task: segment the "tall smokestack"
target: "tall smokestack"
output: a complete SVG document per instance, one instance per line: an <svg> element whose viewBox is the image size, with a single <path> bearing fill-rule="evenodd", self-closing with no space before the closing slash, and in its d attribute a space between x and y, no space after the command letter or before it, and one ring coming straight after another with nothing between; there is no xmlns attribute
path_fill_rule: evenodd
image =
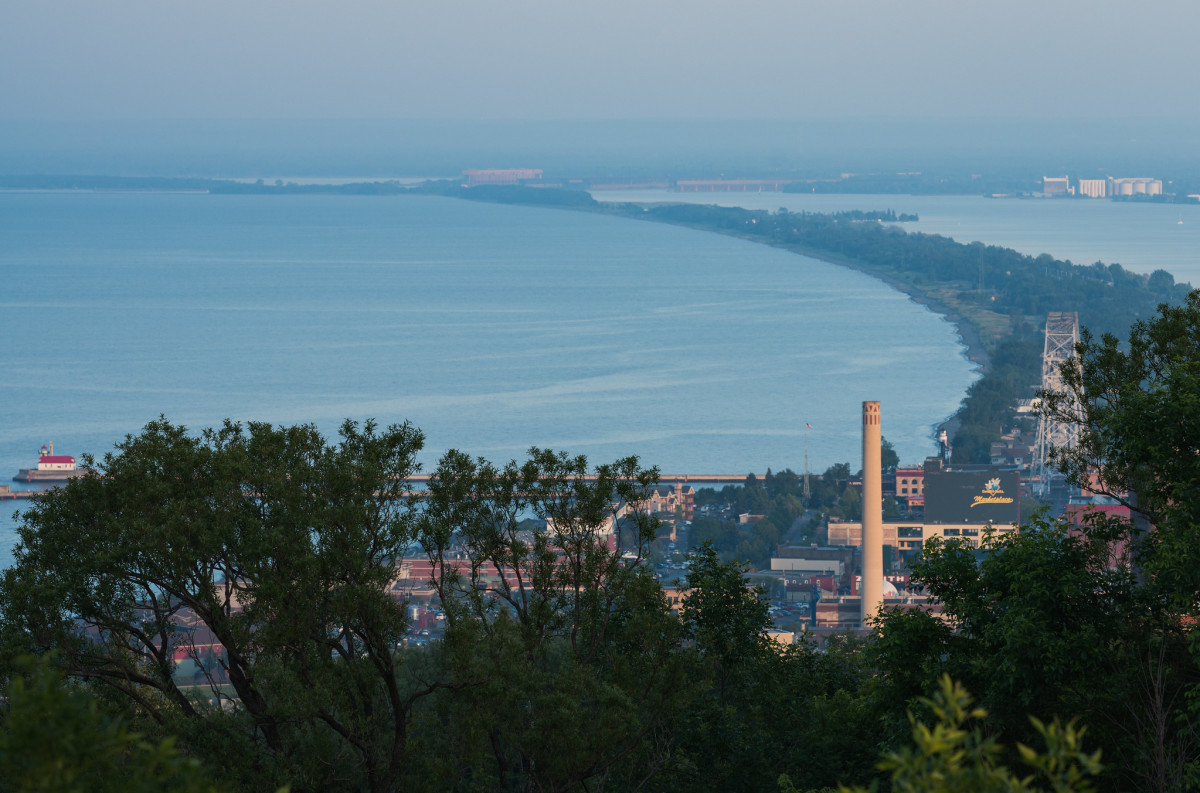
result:
<svg viewBox="0 0 1200 793"><path fill-rule="evenodd" d="M862 555L863 562L862 605L862 620L865 627L867 619L874 617L883 603L882 588L883 572L882 559L883 547L882 512L881 435L881 411L879 401L864 401L862 413L863 470L862 503L863 514Z"/></svg>

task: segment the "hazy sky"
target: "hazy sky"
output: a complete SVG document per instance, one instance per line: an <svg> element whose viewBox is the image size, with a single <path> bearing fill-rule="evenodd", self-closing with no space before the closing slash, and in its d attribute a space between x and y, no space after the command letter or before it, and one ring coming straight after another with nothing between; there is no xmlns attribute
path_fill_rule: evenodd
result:
<svg viewBox="0 0 1200 793"><path fill-rule="evenodd" d="M1200 5L1196 0L892 0L603 0L337 0L6 0L0 8L0 119L293 118L558 119L647 118L782 118L859 115L952 116L1093 116L1098 124L1111 117L1199 117Z"/></svg>

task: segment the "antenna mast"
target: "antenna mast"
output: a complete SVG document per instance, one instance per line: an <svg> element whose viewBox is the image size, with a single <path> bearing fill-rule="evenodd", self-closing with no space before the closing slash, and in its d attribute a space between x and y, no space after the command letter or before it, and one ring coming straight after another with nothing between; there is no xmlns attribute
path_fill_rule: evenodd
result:
<svg viewBox="0 0 1200 793"><path fill-rule="evenodd" d="M804 434L804 471L803 494L805 502L805 506L807 509L807 503L811 495L810 482L810 476L808 452L808 432L811 428L810 424L806 423Z"/></svg>

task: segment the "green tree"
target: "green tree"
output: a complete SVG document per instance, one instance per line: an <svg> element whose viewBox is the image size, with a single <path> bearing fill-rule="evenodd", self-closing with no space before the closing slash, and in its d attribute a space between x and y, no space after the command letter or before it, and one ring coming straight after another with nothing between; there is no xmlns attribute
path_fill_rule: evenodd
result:
<svg viewBox="0 0 1200 793"><path fill-rule="evenodd" d="M651 781L647 789L677 793L696 791L759 791L769 788L782 770L813 784L833 785L838 778L861 779L877 749L877 737L866 698L859 693L866 676L857 648L841 653L835 641L828 652L818 652L806 643L783 647L765 634L771 620L760 589L749 586L741 563L722 561L714 548L707 545L694 554L682 616L689 647L689 686L695 695L676 717L672 735L674 750L661 772Z"/></svg>
<svg viewBox="0 0 1200 793"><path fill-rule="evenodd" d="M822 478L827 481L835 483L839 481L848 480L851 474L850 463L838 463L831 466L822 474Z"/></svg>
<svg viewBox="0 0 1200 793"><path fill-rule="evenodd" d="M703 516L694 518L689 534L693 547L699 547L707 543L717 544L722 541L724 533L723 523L720 518Z"/></svg>
<svg viewBox="0 0 1200 793"><path fill-rule="evenodd" d="M1196 496L1200 473L1195 449L1200 448L1200 426L1196 412L1200 405L1200 291L1192 290L1180 306L1160 304L1154 317L1133 323L1126 344L1108 332L1097 337L1084 328L1075 356L1062 365L1064 393L1043 395L1043 409L1049 417L1076 425L1079 434L1076 447L1054 450L1054 461L1071 482L1114 498L1132 508L1135 519L1129 542L1142 596L1147 602L1168 602L1169 608L1159 608L1159 627L1144 632L1140 664L1129 670L1140 686L1126 698L1135 704L1131 720L1149 740L1134 744L1135 765L1148 770L1142 781L1155 789L1165 789L1195 770L1200 758L1197 748L1198 683L1194 663L1179 657L1178 626L1197 613L1196 592L1200 584L1200 500ZM1180 688L1190 688L1191 714L1179 714ZM1102 521L1087 530L1091 533L1108 528ZM1166 282L1162 277L1153 280L1163 289ZM1198 645L1191 639L1193 657Z"/></svg>
<svg viewBox="0 0 1200 793"><path fill-rule="evenodd" d="M884 472L892 472L899 466L900 460L892 443L885 438L881 438L881 467Z"/></svg>
<svg viewBox="0 0 1200 793"><path fill-rule="evenodd" d="M1195 497L1200 485L1200 460L1194 450L1200 447L1200 291L1191 291L1184 306L1159 305L1157 317L1134 323L1125 346L1111 333L1096 338L1085 328L1075 355L1062 366L1065 393L1043 395L1044 410L1050 417L1077 425L1079 433L1076 447L1053 450L1053 460L1073 483L1102 493L1123 502L1158 529L1137 538L1135 549L1148 581L1171 591L1181 609L1195 611L1195 593L1200 586L1200 499Z"/></svg>
<svg viewBox="0 0 1200 793"><path fill-rule="evenodd" d="M841 510L845 518L853 520L860 520L862 515L862 499L860 490L854 486L848 485L843 491L840 498Z"/></svg>
<svg viewBox="0 0 1200 793"><path fill-rule="evenodd" d="M23 657L17 666L19 671L6 688L4 708L0 708L0 789L17 793L28 791L77 791L155 793L165 790L198 793L216 791L197 761L182 754L171 737L156 742L133 730L125 719L105 713L96 697L70 685L51 663Z"/></svg>
<svg viewBox="0 0 1200 793"><path fill-rule="evenodd" d="M1079 535L1062 525L1033 522L1018 532L991 538L982 553L956 540L931 539L912 566L913 581L939 600L958 631L956 641L950 644L949 673L978 691L998 730L1019 738L1026 727L1026 713L1047 720L1068 713L1086 717L1110 704L1102 696L1110 687L1114 656L1133 638L1150 613L1127 565L1109 569L1111 535ZM927 645L932 652L946 647L945 638Z"/></svg>
<svg viewBox="0 0 1200 793"><path fill-rule="evenodd" d="M770 622L769 609L761 590L747 587L744 565L739 562L722 562L713 544L707 543L689 555L691 566L687 578L689 593L684 599L682 617L686 637L694 641L712 667L719 703L724 703L729 682L736 669L769 646L766 630Z"/></svg>
<svg viewBox="0 0 1200 793"><path fill-rule="evenodd" d="M1046 791L1057 793L1085 793L1094 789L1091 779L1101 772L1100 752L1086 753L1081 745L1085 730L1070 723L1064 726L1057 721L1048 725L1031 718L1034 730L1047 748L1042 753L1024 745L1019 746L1020 759L1032 772L1022 776L1003 764L1003 751L996 737L985 735L977 723L988 715L984 709L972 707L973 700L962 686L944 677L937 692L922 702L934 718L931 727L912 714L912 744L898 751L886 754L878 767L891 775L891 789L900 793L1016 793ZM781 793L800 793L788 776L779 779ZM867 793L865 787L843 788L843 793Z"/></svg>
<svg viewBox="0 0 1200 793"><path fill-rule="evenodd" d="M91 473L36 501L24 517L14 563L0 582L0 624L6 653L57 651L66 673L133 707L164 729L176 730L199 751L212 751L210 767L224 775L252 774L256 785L291 783L296 789L337 787L348 782L373 790L391 790L405 769L410 716L417 702L443 683L407 680L396 647L406 628L404 612L389 592L399 558L415 537L406 481L423 437L411 426L342 425L340 442L330 446L312 426L226 425L194 436L162 419L124 442ZM219 676L210 675L201 690L176 677L176 657L199 655L205 643L220 643Z"/></svg>
<svg viewBox="0 0 1200 793"><path fill-rule="evenodd" d="M1128 566L1113 558L1114 542L1125 534L1120 522L1099 522L1086 533L1035 520L1018 532L989 538L984 549L975 549L955 540L930 540L912 565L913 581L939 600L953 631L934 616L918 612L885 614L879 623L879 637L871 644L871 660L879 671L880 700L888 704L884 723L899 724L899 709L931 690L938 677L947 673L977 692L987 712L987 728L1012 740L1034 741L1027 714L1047 722L1059 717L1079 717L1107 756L1123 760L1110 766L1102 783L1111 789L1126 789L1131 784L1167 790L1149 779L1175 777L1195 753L1196 732L1186 706L1186 693L1197 677L1187 652L1187 638L1156 590L1140 586Z"/></svg>
<svg viewBox="0 0 1200 793"><path fill-rule="evenodd" d="M590 470L585 459L532 448L528 461L499 467L455 451L445 455L431 480L429 499L421 517L419 537L434 572L431 582L447 612L446 646L460 667L456 679L477 681L440 701L428 724L431 732L449 737L434 752L449 773L458 774L465 785L500 790L568 791L608 782L637 786L662 762L655 740L689 692L681 681L680 622L669 612L661 589L644 564L660 522L633 507L644 500L658 473L628 458ZM532 531L521 518L530 513L540 520Z"/></svg>
<svg viewBox="0 0 1200 793"><path fill-rule="evenodd" d="M642 564L659 524L638 509L658 475L630 458L591 470L584 459L533 449L528 460L498 468L453 451L441 460L422 501L408 495L422 436L410 426L343 425L339 442L330 445L314 428L231 424L194 435L162 419L120 445L89 475L41 499L25 515L15 562L0 582L0 620L4 654L56 652L65 673L208 761L220 783L236 788L387 790L460 785L467 788L564 791L603 780L635 787L662 762L658 738L689 689L681 684L680 621L669 612L660 587ZM398 588L401 558L415 547L424 548L448 623L444 640L425 650L404 649L406 594ZM177 675L176 659L201 655L214 640L222 649L199 687Z"/></svg>

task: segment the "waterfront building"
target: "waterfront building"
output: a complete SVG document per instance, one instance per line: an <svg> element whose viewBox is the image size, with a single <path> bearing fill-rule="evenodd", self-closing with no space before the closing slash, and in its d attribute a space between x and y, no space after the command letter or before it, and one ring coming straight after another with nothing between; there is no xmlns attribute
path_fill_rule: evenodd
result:
<svg viewBox="0 0 1200 793"><path fill-rule="evenodd" d="M882 544L898 548L901 553L918 551L925 540L935 537L958 539L976 547L989 529L998 533L1012 532L1020 522L1020 485L1018 471L990 466L964 466L950 469L938 456L926 460L923 480L925 512L923 520L903 520L884 522L882 528ZM863 544L863 524L859 522L830 519L828 526L828 542L832 545L858 546Z"/></svg>
<svg viewBox="0 0 1200 793"><path fill-rule="evenodd" d="M72 472L77 470L76 461L73 456L61 455L55 455L52 441L48 446L44 445L40 448L37 466L37 472Z"/></svg>
<svg viewBox="0 0 1200 793"><path fill-rule="evenodd" d="M462 171L468 187L482 185L516 185L541 182L543 174L542 169L478 169Z"/></svg>
<svg viewBox="0 0 1200 793"><path fill-rule="evenodd" d="M695 489L690 485L685 486L681 481L676 481L673 485L659 486L652 489L647 498L639 507L653 514L672 514L681 513L682 518L689 521L693 519L695 510L694 502L695 498Z"/></svg>
<svg viewBox="0 0 1200 793"><path fill-rule="evenodd" d="M895 472L894 496L899 500L906 502L909 511L924 508L924 466L909 466L907 467L898 467Z"/></svg>
<svg viewBox="0 0 1200 793"><path fill-rule="evenodd" d="M778 192L791 183L788 179L718 179L714 180L680 180L675 183L675 190L679 192Z"/></svg>
<svg viewBox="0 0 1200 793"><path fill-rule="evenodd" d="M1060 177L1043 177L1043 194L1048 196L1055 195L1066 195L1070 192L1069 179L1065 176Z"/></svg>
<svg viewBox="0 0 1200 793"><path fill-rule="evenodd" d="M1114 178L1109 177L1107 184L1109 195L1116 197L1123 196L1145 195L1152 196L1162 194L1162 180L1145 177Z"/></svg>
<svg viewBox="0 0 1200 793"><path fill-rule="evenodd" d="M1092 198L1103 198L1107 196L1108 181L1105 179L1080 179L1078 182L1078 191L1080 195Z"/></svg>

